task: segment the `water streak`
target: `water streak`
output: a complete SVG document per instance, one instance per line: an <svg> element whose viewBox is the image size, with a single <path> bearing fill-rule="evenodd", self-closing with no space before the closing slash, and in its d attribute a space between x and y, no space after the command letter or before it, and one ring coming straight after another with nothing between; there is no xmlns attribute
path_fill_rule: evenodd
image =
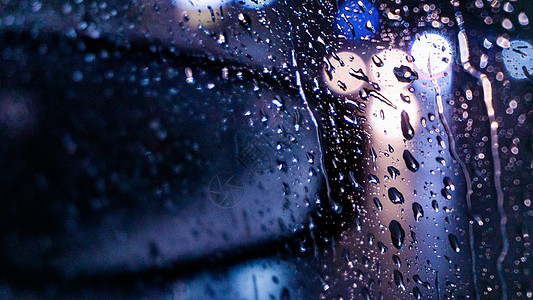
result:
<svg viewBox="0 0 533 300"><path fill-rule="evenodd" d="M435 90L435 100L436 102L438 115L442 125L448 138L449 149L452 157L459 165L465 180L466 188L467 189L466 198L467 207L471 215L474 216L471 200L471 197L473 193L472 186L472 182L470 174L465 163L462 161L457 153L455 141L455 137L452 132L445 116L440 85L437 80L433 75L431 71L431 54L428 58L428 70L430 70L430 78ZM471 271L473 277L474 291L476 299L479 299L480 295L478 288L477 272L475 268L476 264L475 247L473 229L473 224L469 221L469 247L472 260Z"/></svg>
<svg viewBox="0 0 533 300"><path fill-rule="evenodd" d="M322 145L323 145L321 136L317 121L311 109L307 100L305 92L301 82L301 78L297 62L296 53L292 35L293 28L291 22L289 22L289 32L288 32L292 47L291 51L292 59L292 64L295 70L296 85L298 86L299 94L305 107L308 112L315 127L319 145L318 150L320 151L321 159L321 170L325 180L327 192L328 200L331 205L332 200L331 195L331 190L328 177L326 172L325 165L325 154L322 150Z"/></svg>
<svg viewBox="0 0 533 300"><path fill-rule="evenodd" d="M504 208L504 201L501 183L501 164L499 156L498 131L498 124L495 118L494 108L492 102L492 86L487 76L474 68L469 61L469 53L468 44L461 13L457 12L456 17L460 29L458 36L460 49L461 60L464 69L479 80L482 86L483 92L483 97L487 112L490 124L491 146L491 154L493 162L494 170L493 178L496 191L498 210L500 218L500 230L502 235L503 245L497 261L497 269L498 275L502 288L502 299L507 299L507 290L505 278L503 272L503 263L507 254L509 245L506 228L507 218Z"/></svg>
<svg viewBox="0 0 533 300"><path fill-rule="evenodd" d="M509 246L509 242L506 229L507 217L504 207L504 199L501 184L501 164L499 156L498 131L499 124L496 120L494 108L492 101L492 86L490 81L487 76L474 68L469 61L469 51L467 38L462 14L459 8L459 1L452 2L456 11L456 20L460 30L458 35L460 54L460 59L464 69L477 79L481 84L483 92L483 97L487 112L490 124L491 154L494 170L493 179L495 187L497 200L497 204L500 220L500 229L502 237L502 248L498 257L497 264L497 271L502 290L502 300L507 299L507 288L503 270L503 263L507 254Z"/></svg>

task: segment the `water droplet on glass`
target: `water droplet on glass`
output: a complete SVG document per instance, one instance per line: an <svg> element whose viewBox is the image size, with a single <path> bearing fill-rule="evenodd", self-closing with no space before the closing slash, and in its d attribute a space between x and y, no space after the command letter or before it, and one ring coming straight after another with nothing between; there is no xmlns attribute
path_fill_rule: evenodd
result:
<svg viewBox="0 0 533 300"><path fill-rule="evenodd" d="M400 97L403 102L410 103L411 101L410 96L406 95L405 95L402 93L400 93Z"/></svg>
<svg viewBox="0 0 533 300"><path fill-rule="evenodd" d="M398 191L399 190L394 187L390 187L388 191L388 196L391 202L395 204L403 204L404 202L404 198L402 193Z"/></svg>
<svg viewBox="0 0 533 300"><path fill-rule="evenodd" d="M446 166L446 162L444 158L440 157L437 157L436 160L437 162L444 166Z"/></svg>
<svg viewBox="0 0 533 300"><path fill-rule="evenodd" d="M449 190L445 188L444 187L441 191L441 193L444 198L448 200L452 199L452 196Z"/></svg>
<svg viewBox="0 0 533 300"><path fill-rule="evenodd" d="M392 220L389 225L389 229L391 236L392 243L396 248L400 250L403 248L405 236L405 232L400 224L400 223L395 220Z"/></svg>
<svg viewBox="0 0 533 300"><path fill-rule="evenodd" d="M401 267L401 261L398 255L394 254L393 256L392 254L392 259L395 265L399 268Z"/></svg>
<svg viewBox="0 0 533 300"><path fill-rule="evenodd" d="M422 295L419 288L415 286L413 289L413 294L414 298L418 300L422 298Z"/></svg>
<svg viewBox="0 0 533 300"><path fill-rule="evenodd" d="M438 202L435 200L433 200L432 203L432 207L435 211L436 212L440 211L439 210Z"/></svg>
<svg viewBox="0 0 533 300"><path fill-rule="evenodd" d="M333 209L335 213L339 214L341 213L343 208L342 205L341 205L334 201L332 201L332 209Z"/></svg>
<svg viewBox="0 0 533 300"><path fill-rule="evenodd" d="M374 33L376 32L375 28L370 20L368 20L365 25L365 28L371 32Z"/></svg>
<svg viewBox="0 0 533 300"><path fill-rule="evenodd" d="M403 135L406 140L411 140L414 136L414 130L411 124L410 125L410 121L408 113L404 110L401 113L401 128Z"/></svg>
<svg viewBox="0 0 533 300"><path fill-rule="evenodd" d="M372 60L374 64L378 67L383 67L384 64L382 60L379 56L375 55L373 57L372 55Z"/></svg>
<svg viewBox="0 0 533 300"><path fill-rule="evenodd" d="M376 175L372 174L369 174L368 177L368 181L371 183L378 185L380 183L379 179Z"/></svg>
<svg viewBox="0 0 533 300"><path fill-rule="evenodd" d="M447 176L443 178L443 182L446 189L449 190L453 191L455 190L455 186L453 182L450 177Z"/></svg>
<svg viewBox="0 0 533 300"><path fill-rule="evenodd" d="M282 300L290 300L290 294L288 289L287 288L283 288L280 298Z"/></svg>
<svg viewBox="0 0 533 300"><path fill-rule="evenodd" d="M409 67L404 65L403 65L399 67L394 67L393 72L399 82L406 83L410 83L418 79L418 74Z"/></svg>
<svg viewBox="0 0 533 300"><path fill-rule="evenodd" d="M364 189L362 185L358 183L353 172L354 171L349 171L349 176L352 183L354 187L357 191L364 192ZM378 180L377 183L379 183L379 180L376 176L377 181Z"/></svg>
<svg viewBox="0 0 533 300"><path fill-rule="evenodd" d="M380 201L376 196L375 198L374 196L373 201L377 209L380 211L383 209L382 205Z"/></svg>
<svg viewBox="0 0 533 300"><path fill-rule="evenodd" d="M397 178L399 175L400 177L400 171L396 168L392 166L388 166L387 169L388 172L390 176L393 180Z"/></svg>
<svg viewBox="0 0 533 300"><path fill-rule="evenodd" d="M405 162L407 169L408 169L413 172L415 172L417 171L419 167L419 163L418 162L408 150L404 150L403 154L403 158Z"/></svg>
<svg viewBox="0 0 533 300"><path fill-rule="evenodd" d="M454 234L449 234L448 237L450 245L455 252L460 252L460 244L457 238Z"/></svg>
<svg viewBox="0 0 533 300"><path fill-rule="evenodd" d="M417 202L413 202L412 207L414 215L414 217L417 222L422 218L424 217L424 212L422 206Z"/></svg>
<svg viewBox="0 0 533 300"><path fill-rule="evenodd" d="M403 281L403 276L399 270L396 269L393 271L393 275L394 281L398 288L405 290L405 285Z"/></svg>
<svg viewBox="0 0 533 300"><path fill-rule="evenodd" d="M377 244L381 254L383 254L388 251L388 247L385 245L384 245L380 240Z"/></svg>

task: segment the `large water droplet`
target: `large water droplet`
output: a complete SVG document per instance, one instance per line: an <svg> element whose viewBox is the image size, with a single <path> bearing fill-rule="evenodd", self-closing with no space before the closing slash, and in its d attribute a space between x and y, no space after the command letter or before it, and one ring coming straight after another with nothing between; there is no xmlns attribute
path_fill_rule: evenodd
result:
<svg viewBox="0 0 533 300"><path fill-rule="evenodd" d="M422 218L424 217L424 212L422 207L418 202L414 202L412 205L412 206L414 217L417 222Z"/></svg>
<svg viewBox="0 0 533 300"><path fill-rule="evenodd" d="M402 133L405 139L407 140L411 140L414 136L414 130L411 124L410 125L410 121L408 113L404 110L401 113L401 127Z"/></svg>
<svg viewBox="0 0 533 300"><path fill-rule="evenodd" d="M373 57L372 55L372 60L374 64L378 67L383 67L384 64L382 59L379 56L375 55Z"/></svg>
<svg viewBox="0 0 533 300"><path fill-rule="evenodd" d="M437 201L435 200L432 201L432 206L436 213L437 212L439 211L439 206Z"/></svg>
<svg viewBox="0 0 533 300"><path fill-rule="evenodd" d="M449 190L453 191L455 190L455 186L451 178L446 176L446 177L443 178L443 183L446 189Z"/></svg>
<svg viewBox="0 0 533 300"><path fill-rule="evenodd" d="M457 238L454 234L449 234L448 237L450 245L455 252L460 252L460 244Z"/></svg>
<svg viewBox="0 0 533 300"><path fill-rule="evenodd" d="M396 168L392 166L389 166L388 165L387 170L389 174L393 180L397 178L396 177L400 175L400 171Z"/></svg>
<svg viewBox="0 0 533 300"><path fill-rule="evenodd" d="M422 295L419 288L415 286L413 289L413 294L414 298L418 300L422 298Z"/></svg>
<svg viewBox="0 0 533 300"><path fill-rule="evenodd" d="M419 163L418 162L408 150L404 150L403 154L403 158L405 162L406 166L410 171L415 172L417 171L419 167Z"/></svg>
<svg viewBox="0 0 533 300"><path fill-rule="evenodd" d="M389 225L389 229L391 236L392 244L399 250L403 248L405 236L405 232L400 224L400 223L395 220L392 220Z"/></svg>
<svg viewBox="0 0 533 300"><path fill-rule="evenodd" d="M449 190L445 188L444 187L441 191L442 196L447 199L449 200L453 197L452 196Z"/></svg>
<svg viewBox="0 0 533 300"><path fill-rule="evenodd" d="M393 275L394 281L398 288L405 290L405 285L403 281L403 276L399 270L396 269L393 271Z"/></svg>
<svg viewBox="0 0 533 300"><path fill-rule="evenodd" d="M418 74L409 67L404 65L403 65L399 67L395 67L393 70L394 75L396 76L397 80L403 83L410 83L418 79Z"/></svg>
<svg viewBox="0 0 533 300"><path fill-rule="evenodd" d="M403 194L396 189L395 187L391 187L388 191L388 196L391 202L395 204L402 204L405 202L404 199Z"/></svg>

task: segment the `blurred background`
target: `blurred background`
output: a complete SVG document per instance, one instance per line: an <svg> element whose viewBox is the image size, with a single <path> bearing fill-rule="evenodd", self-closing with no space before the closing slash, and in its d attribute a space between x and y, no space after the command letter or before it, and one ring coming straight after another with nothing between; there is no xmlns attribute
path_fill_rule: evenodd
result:
<svg viewBox="0 0 533 300"><path fill-rule="evenodd" d="M9 299L533 299L531 248L533 176L533 35L529 18L533 17L533 3L529 0L394 0L300 0L132 0L124 1L74 0L20 1L0 0L0 179L0 298Z"/></svg>

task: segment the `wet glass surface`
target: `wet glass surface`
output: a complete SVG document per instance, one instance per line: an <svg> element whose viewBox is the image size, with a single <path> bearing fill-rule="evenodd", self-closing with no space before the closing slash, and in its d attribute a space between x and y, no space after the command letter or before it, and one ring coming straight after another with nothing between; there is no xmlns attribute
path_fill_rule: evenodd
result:
<svg viewBox="0 0 533 300"><path fill-rule="evenodd" d="M533 38L529 19L533 14L533 3L527 0L419 1L278 1L274 0L48 1L3 1L0 7L0 166L5 174L0 178L1 296L7 298L330 299L524 299L533 298L531 251L533 172Z"/></svg>

